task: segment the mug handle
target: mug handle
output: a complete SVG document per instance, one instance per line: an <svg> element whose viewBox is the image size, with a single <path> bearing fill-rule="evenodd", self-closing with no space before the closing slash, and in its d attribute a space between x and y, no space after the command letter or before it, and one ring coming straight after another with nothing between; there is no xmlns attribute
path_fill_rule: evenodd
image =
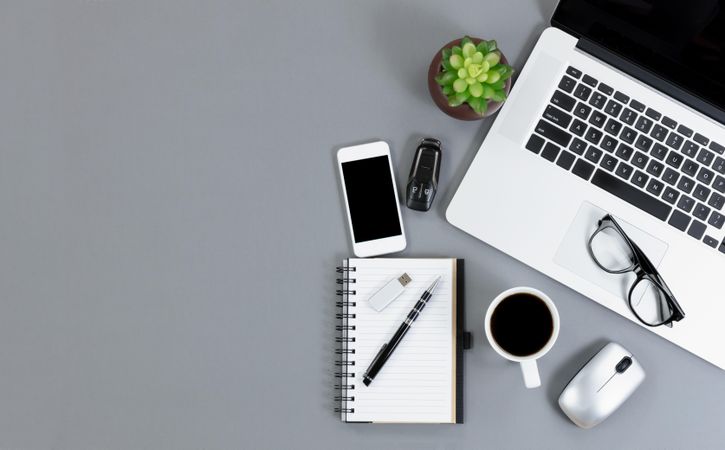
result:
<svg viewBox="0 0 725 450"><path fill-rule="evenodd" d="M520 364L526 388L530 389L539 387L541 384L539 373L536 360L532 359L530 360L521 361Z"/></svg>

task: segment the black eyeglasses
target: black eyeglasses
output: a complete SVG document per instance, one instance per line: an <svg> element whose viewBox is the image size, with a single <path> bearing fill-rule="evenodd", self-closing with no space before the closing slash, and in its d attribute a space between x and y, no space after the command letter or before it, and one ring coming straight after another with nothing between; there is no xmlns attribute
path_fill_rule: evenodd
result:
<svg viewBox="0 0 725 450"><path fill-rule="evenodd" d="M636 279L629 289L628 298L629 308L638 319L646 325L653 327L664 325L672 328L673 322L683 319L685 315L676 299L652 263L635 243L630 239L612 216L608 214L598 222L598 227L590 237L588 243L588 250L595 263L603 270L612 274L623 274L629 272L635 272Z"/></svg>

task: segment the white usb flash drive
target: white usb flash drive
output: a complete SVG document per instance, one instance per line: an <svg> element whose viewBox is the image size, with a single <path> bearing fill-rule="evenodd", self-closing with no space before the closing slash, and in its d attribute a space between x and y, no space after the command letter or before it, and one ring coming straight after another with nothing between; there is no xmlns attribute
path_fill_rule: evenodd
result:
<svg viewBox="0 0 725 450"><path fill-rule="evenodd" d="M402 293L406 285L410 283L411 278L406 272L399 277L390 281L378 291L369 298L369 303L376 311L380 312L386 307Z"/></svg>

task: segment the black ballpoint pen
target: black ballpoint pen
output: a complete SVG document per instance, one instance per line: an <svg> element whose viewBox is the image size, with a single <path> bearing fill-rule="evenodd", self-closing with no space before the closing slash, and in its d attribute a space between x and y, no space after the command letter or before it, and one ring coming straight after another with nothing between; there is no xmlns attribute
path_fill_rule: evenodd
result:
<svg viewBox="0 0 725 450"><path fill-rule="evenodd" d="M440 275L434 281L428 289L426 289L419 300L410 312L404 321L397 330L389 342L384 344L366 371L363 376L363 382L367 387L372 382L408 331L431 297L433 292L440 280Z"/></svg>

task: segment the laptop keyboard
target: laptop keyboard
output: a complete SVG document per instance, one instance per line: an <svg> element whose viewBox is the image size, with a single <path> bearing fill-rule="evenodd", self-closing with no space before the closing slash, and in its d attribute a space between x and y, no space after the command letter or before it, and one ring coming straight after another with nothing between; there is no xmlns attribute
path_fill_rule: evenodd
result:
<svg viewBox="0 0 725 450"><path fill-rule="evenodd" d="M725 223L725 147L716 142L619 91L570 66L560 81L525 147L547 160L622 199L707 245L725 253L725 241L722 237Z"/></svg>

